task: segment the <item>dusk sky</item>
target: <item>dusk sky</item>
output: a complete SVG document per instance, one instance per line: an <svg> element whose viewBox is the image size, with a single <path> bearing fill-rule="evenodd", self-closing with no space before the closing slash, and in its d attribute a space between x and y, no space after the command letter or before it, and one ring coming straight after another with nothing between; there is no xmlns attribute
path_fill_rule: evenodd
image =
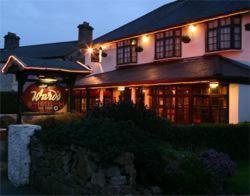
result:
<svg viewBox="0 0 250 196"><path fill-rule="evenodd" d="M0 0L0 48L2 48L4 40L3 37L7 32L13 32L22 38L20 41L21 46L27 45L47 43L76 40L78 35L77 25L85 21L89 22L95 29L94 32L94 38L95 38L139 17L154 9L174 0Z"/></svg>

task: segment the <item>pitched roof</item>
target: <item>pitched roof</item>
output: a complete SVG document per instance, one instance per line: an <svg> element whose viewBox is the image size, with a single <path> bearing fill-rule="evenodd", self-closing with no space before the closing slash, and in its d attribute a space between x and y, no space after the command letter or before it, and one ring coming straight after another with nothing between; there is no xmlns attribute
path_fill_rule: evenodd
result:
<svg viewBox="0 0 250 196"><path fill-rule="evenodd" d="M114 30L94 40L94 43L107 42L119 39L137 35L151 32L175 26L182 25L193 22L205 19L244 10L250 10L250 0L187 0L177 0L177 1L164 5L153 11L137 19Z"/></svg>
<svg viewBox="0 0 250 196"><path fill-rule="evenodd" d="M136 66L117 70L81 78L76 82L76 86L81 87L91 87L104 86L121 85L144 84L175 82L195 81L195 80L226 79L235 80L239 83L241 79L245 83L250 83L250 67L239 62L233 60L218 56L207 56L205 57L200 57L185 59L169 62L159 64L153 63L145 65L136 65Z"/></svg>
<svg viewBox="0 0 250 196"><path fill-rule="evenodd" d="M0 62L4 62L7 61L8 57L11 55L21 56L25 57L36 58L56 58L63 57L73 51L77 49L78 49L78 41L70 41L68 42L63 42L46 44L34 45L18 47L18 48L11 50L1 49L0 52Z"/></svg>
<svg viewBox="0 0 250 196"><path fill-rule="evenodd" d="M66 61L62 60L46 59L39 59L35 58L23 57L10 56L8 60L2 69L2 72L7 73L12 66L18 66L18 70L21 71L30 70L49 71L65 72L74 73L88 73L88 75L91 71L91 69L85 65L79 62Z"/></svg>

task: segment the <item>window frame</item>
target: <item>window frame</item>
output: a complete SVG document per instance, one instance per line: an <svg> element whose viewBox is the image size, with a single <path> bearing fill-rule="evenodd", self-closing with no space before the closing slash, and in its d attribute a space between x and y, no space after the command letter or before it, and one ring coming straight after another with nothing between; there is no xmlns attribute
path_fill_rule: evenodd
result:
<svg viewBox="0 0 250 196"><path fill-rule="evenodd" d="M234 50L238 50L242 49L242 19L241 15L235 15L237 16L232 16L218 19L206 22L206 34L205 39L206 47L206 53L216 52L219 51ZM229 48L222 48L221 45L222 42L221 37L221 29L229 27L230 31L230 38L229 42L230 46ZM210 50L209 49L209 32L215 30L216 32L216 49ZM230 18L230 24L224 25L221 24L221 20L225 20L227 19ZM214 22L217 21L217 27L209 28L209 24L212 22ZM240 36L240 40L237 40L236 40L234 36L237 34L241 35ZM239 19L239 24L235 24L234 21L235 17ZM239 33L235 33L235 28L238 27L239 27ZM235 44L236 41L240 42L239 43L239 47L236 47Z"/></svg>
<svg viewBox="0 0 250 196"><path fill-rule="evenodd" d="M159 60L171 58L177 58L182 56L182 43L181 39L182 35L182 28L180 28L176 29L168 30L157 33L155 33L155 43L154 54L154 58L155 60ZM166 56L166 40L171 40L169 39L173 39L173 55L171 56ZM163 41L163 57L161 58L160 59L157 55L157 42L159 41ZM176 55L176 39L178 38L180 39L179 48L179 55ZM169 37L166 36L166 32L170 32L171 30L173 33L173 35ZM161 33L163 33L163 37L161 38L157 38L157 35ZM178 35L176 35L176 31L180 31L180 34Z"/></svg>
<svg viewBox="0 0 250 196"><path fill-rule="evenodd" d="M116 43L116 64L119 65L123 65L135 63L136 64L138 60L138 56L136 50L137 45L138 47L138 39L136 38L130 38L132 39L128 39L120 41ZM125 49L128 48L129 48L129 55L130 53L129 61L127 62L125 62ZM119 62L119 58L118 60L119 54L119 49L122 49L122 55L123 53L122 62ZM137 60L133 61L133 47L135 51L135 59ZM128 45L124 45L125 41L126 42L129 41L130 41L130 44ZM135 40L136 44L134 45L132 45L133 40ZM124 46L119 46L119 42L120 44L122 41L123 45Z"/></svg>

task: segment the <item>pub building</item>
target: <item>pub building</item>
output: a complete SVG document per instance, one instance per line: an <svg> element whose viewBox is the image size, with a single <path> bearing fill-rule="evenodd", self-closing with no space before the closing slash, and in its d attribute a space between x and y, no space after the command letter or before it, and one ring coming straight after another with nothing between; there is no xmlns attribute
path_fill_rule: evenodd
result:
<svg viewBox="0 0 250 196"><path fill-rule="evenodd" d="M68 101L68 111L84 113L93 108L124 100L129 99L135 104L142 103L149 109L154 111L160 116L178 124L223 123L237 123L250 120L250 3L246 1L197 1L179 0L165 5L137 19L91 41L79 45L81 53L84 57L84 62L77 62L81 69L71 71L72 65L66 63L64 69L60 66L48 74L49 78L58 73L64 82ZM14 62L6 62L2 72L9 73L12 67L18 66L18 62L14 61L14 57L10 56ZM40 81L40 75L35 71L32 63L30 71ZM29 63L22 67L26 73ZM41 62L41 66L46 70L46 63ZM72 73L73 79L68 82L68 78ZM92 33L93 28L89 27ZM49 64L54 68L54 64ZM16 74L19 72L11 72Z"/></svg>

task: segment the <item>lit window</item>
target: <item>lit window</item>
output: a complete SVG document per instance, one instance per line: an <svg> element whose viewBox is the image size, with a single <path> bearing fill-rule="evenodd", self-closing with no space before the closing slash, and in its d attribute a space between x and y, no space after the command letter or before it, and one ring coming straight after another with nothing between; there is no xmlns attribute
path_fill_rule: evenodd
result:
<svg viewBox="0 0 250 196"><path fill-rule="evenodd" d="M181 30L179 29L175 30L172 30L158 33L155 35L156 39L155 52L155 59L159 59L173 57L180 57L181 55Z"/></svg>
<svg viewBox="0 0 250 196"><path fill-rule="evenodd" d="M233 17L229 17L212 21L208 22L207 25L207 43L206 50L209 52L221 50L232 49L240 49L241 47L241 17L239 16L235 16Z"/></svg>
<svg viewBox="0 0 250 196"><path fill-rule="evenodd" d="M121 41L117 43L117 63L118 65L123 64L136 63L137 61L137 54L136 50L137 44L137 39L131 39L127 40Z"/></svg>

